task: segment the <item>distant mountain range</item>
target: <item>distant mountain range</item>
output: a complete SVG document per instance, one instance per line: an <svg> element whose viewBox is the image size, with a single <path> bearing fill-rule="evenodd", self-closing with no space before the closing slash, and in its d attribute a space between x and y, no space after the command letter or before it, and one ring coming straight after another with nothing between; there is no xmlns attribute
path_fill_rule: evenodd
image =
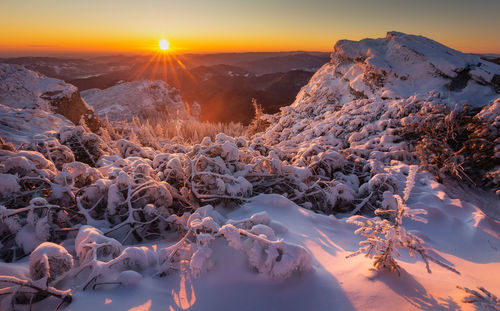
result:
<svg viewBox="0 0 500 311"><path fill-rule="evenodd" d="M307 83L316 70L329 61L329 53L317 52L254 52L250 53L188 54L175 56L164 68L162 61L151 61L151 56L126 56L122 55L104 56L86 59L39 57L27 57L0 59L2 63L18 64L51 77L61 79L76 86L81 91L94 88L105 89L123 82L142 80L163 80L180 91L184 100L190 104L197 102L202 108L201 120L229 122L231 121L247 123L253 118L254 111L251 102L252 98L256 98L259 104L264 107L265 112L272 113L277 112L280 107L291 104L301 87Z"/></svg>

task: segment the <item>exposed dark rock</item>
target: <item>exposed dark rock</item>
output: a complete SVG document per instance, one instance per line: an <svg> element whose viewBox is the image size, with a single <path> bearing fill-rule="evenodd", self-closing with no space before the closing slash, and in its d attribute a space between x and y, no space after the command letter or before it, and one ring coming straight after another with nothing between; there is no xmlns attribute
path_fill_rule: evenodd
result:
<svg viewBox="0 0 500 311"><path fill-rule="evenodd" d="M496 74L495 74L492 79L491 82L492 85L495 90L496 93L500 93L500 75Z"/></svg>
<svg viewBox="0 0 500 311"><path fill-rule="evenodd" d="M52 91L43 93L40 97L49 101L55 112L62 115L72 122L76 125L81 124L82 118L88 128L93 132L97 131L101 126L101 122L99 118L88 107L83 101L80 95L79 91L74 92L70 97L65 97L57 96L61 91Z"/></svg>
<svg viewBox="0 0 500 311"><path fill-rule="evenodd" d="M458 74L453 78L452 79L449 85L450 92L451 91L459 91L465 88L467 84L467 83L471 78L470 73L469 75L470 67L468 67L464 69L456 73Z"/></svg>

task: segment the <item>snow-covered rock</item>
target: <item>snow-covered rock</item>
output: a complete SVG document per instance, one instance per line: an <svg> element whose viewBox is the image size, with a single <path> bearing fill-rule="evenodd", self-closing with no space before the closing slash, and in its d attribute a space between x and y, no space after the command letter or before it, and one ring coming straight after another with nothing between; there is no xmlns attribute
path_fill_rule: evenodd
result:
<svg viewBox="0 0 500 311"><path fill-rule="evenodd" d="M93 113L93 109L83 101L76 87L61 80L47 77L39 73L30 70L18 65L8 64L0 64L0 104L20 109L39 109L47 112L60 114L75 124L78 124L83 117L90 129L97 130L100 123Z"/></svg>
<svg viewBox="0 0 500 311"><path fill-rule="evenodd" d="M340 150L347 149L364 157L368 156L379 159L383 155L377 152L390 152L393 156L404 151L401 140L395 133L413 120L404 117L409 114L436 109L461 109L465 106L481 106L492 105L480 115L491 120L495 119L500 93L500 66L481 59L475 55L462 53L422 36L409 35L397 32L389 32L385 38L356 41L341 40L336 43L330 62L318 70L307 85L303 87L292 105L281 109L281 113L266 117L271 125L261 136L265 143L285 147L288 152L299 146L303 148L312 148L316 145L328 145Z"/></svg>
<svg viewBox="0 0 500 311"><path fill-rule="evenodd" d="M357 99L385 98L390 99L403 99L418 94L426 94L431 91L436 92L452 107L468 104L472 106L486 105L500 95L500 66L482 59L478 56L457 51L425 37L395 32L388 32L385 38L373 39L364 39L360 41L340 40L335 45L330 62L318 70L309 83L301 90L292 106L308 104L313 97L316 104L332 102L342 104Z"/></svg>
<svg viewBox="0 0 500 311"><path fill-rule="evenodd" d="M189 118L189 114L186 109L179 91L160 80L154 81L140 80L142 81L125 82L103 90L93 89L83 91L82 96L96 111L99 116L103 117L107 116L109 120L115 121L129 119L135 117L154 118L166 116L170 118L176 118L185 119Z"/></svg>
<svg viewBox="0 0 500 311"><path fill-rule="evenodd" d="M18 145L24 143L30 143L34 136L49 131L53 131L66 126L70 126L73 124L67 119L60 115L45 111L41 109L20 109L11 107L6 105L0 104L0 136L9 142Z"/></svg>
<svg viewBox="0 0 500 311"><path fill-rule="evenodd" d="M422 156L434 154L426 145L415 137L432 134L417 131L431 127L435 130L432 139L446 142L446 138L435 136L448 122L457 128L453 117L461 113L477 113L478 109L470 109L466 107L483 107L477 118L488 130L478 130L467 137L470 141L479 136L484 144L471 149L483 152L485 158L492 159L481 164L481 172L476 163L467 158L463 166L467 173L474 172L479 174L476 180L478 184L497 184L499 174L494 161L500 147L500 126L498 116L500 66L483 60L476 56L455 51L427 38L390 31L385 39L365 39L358 42L342 40L336 44L330 63L324 65L301 90L292 106L282 107L280 113L262 117L270 124L266 131L255 135L253 141L277 147L291 159L294 165L301 166L309 162L308 167L315 174L325 171L334 182L328 205L338 205L344 201L349 202L363 198L376 205L382 198L368 198L374 189L380 189L380 185L392 191L398 190L389 179L377 180L375 188L366 183L372 177L383 176L393 160L426 165L429 159ZM349 165L356 176L335 170ZM452 159L454 155L448 155L449 167L464 160ZM460 157L471 154L468 148L462 148ZM320 166L328 163L328 170ZM459 174L451 169L448 173Z"/></svg>

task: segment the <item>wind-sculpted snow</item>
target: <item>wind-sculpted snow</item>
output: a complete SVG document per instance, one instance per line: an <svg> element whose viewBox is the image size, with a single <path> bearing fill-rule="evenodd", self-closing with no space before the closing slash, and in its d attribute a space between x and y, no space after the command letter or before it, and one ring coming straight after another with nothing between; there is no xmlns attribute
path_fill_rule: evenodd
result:
<svg viewBox="0 0 500 311"><path fill-rule="evenodd" d="M114 121L131 119L135 117L149 118L168 117L175 119L186 119L190 117L186 109L179 91L168 85L163 81L141 81L125 82L103 90L93 89L87 90L82 92L82 96L96 111L99 116L103 118L107 116L109 120Z"/></svg>

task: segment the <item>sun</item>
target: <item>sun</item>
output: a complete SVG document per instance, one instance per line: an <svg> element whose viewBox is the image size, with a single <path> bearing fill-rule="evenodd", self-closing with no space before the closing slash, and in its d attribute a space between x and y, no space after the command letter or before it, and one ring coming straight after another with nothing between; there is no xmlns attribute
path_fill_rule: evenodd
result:
<svg viewBox="0 0 500 311"><path fill-rule="evenodd" d="M170 43L165 39L161 39L159 42L159 48L164 51L169 50L170 46Z"/></svg>

